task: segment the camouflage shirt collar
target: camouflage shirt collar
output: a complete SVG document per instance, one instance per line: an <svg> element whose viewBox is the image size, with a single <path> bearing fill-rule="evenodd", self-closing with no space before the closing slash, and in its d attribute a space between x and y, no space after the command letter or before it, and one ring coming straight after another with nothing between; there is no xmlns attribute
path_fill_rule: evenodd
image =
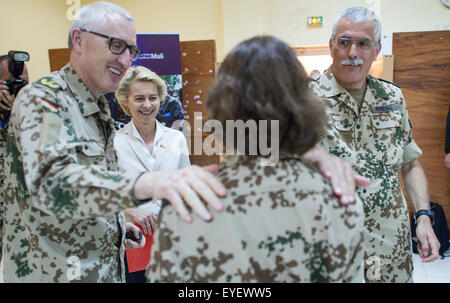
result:
<svg viewBox="0 0 450 303"><path fill-rule="evenodd" d="M329 88L329 91L323 91L324 97L333 97L347 92L337 81L332 71L332 64L319 80L319 85ZM375 98L387 98L388 94L387 93L379 82L374 76L368 75L367 79L368 87L374 94Z"/></svg>
<svg viewBox="0 0 450 303"><path fill-rule="evenodd" d="M346 91L336 80L332 71L332 64L319 79L319 85L322 87L326 87L327 89L322 91L324 97L333 97L341 94L346 93Z"/></svg>
<svg viewBox="0 0 450 303"><path fill-rule="evenodd" d="M84 117L94 114L100 111L98 104L99 100L94 97L82 81L74 68L69 63L64 67L60 71L62 77L68 85L74 96L77 102L81 112ZM99 99L102 98L102 94Z"/></svg>

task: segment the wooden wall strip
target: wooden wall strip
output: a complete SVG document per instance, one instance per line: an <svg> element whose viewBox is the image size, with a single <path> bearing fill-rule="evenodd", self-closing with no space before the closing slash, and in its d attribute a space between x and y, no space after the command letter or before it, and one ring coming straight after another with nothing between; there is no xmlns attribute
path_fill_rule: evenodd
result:
<svg viewBox="0 0 450 303"><path fill-rule="evenodd" d="M394 82L401 87L406 101L408 110L413 126L413 135L416 142L423 151L423 155L420 160L427 176L432 201L441 204L446 214L447 220L450 227L450 170L445 167L444 162L445 127L446 117L450 103L450 31L432 31L430 32L394 33L393 38L394 74Z"/></svg>

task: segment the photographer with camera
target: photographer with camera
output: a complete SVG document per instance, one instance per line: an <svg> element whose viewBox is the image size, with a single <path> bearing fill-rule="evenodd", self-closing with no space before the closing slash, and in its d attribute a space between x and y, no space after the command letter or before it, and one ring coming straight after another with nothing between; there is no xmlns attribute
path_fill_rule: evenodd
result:
<svg viewBox="0 0 450 303"><path fill-rule="evenodd" d="M13 51L9 52L11 56L5 55L0 56L0 110L3 116L4 112L9 112L12 108L15 98L19 90L27 84L29 80L28 72L24 61L28 61L29 57L27 53L23 52L16 52ZM22 54L27 57L20 60L27 59L22 61L16 61L14 58L18 54ZM13 70L9 69L9 65L13 66ZM8 60L12 56L12 60ZM11 92L11 85L13 90ZM14 75L15 72L18 75ZM8 62L13 61L10 63Z"/></svg>

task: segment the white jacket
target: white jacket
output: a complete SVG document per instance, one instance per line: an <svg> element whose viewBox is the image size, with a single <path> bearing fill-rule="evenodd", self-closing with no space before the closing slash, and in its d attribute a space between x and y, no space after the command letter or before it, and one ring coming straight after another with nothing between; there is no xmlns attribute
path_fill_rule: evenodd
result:
<svg viewBox="0 0 450 303"><path fill-rule="evenodd" d="M156 121L156 130L152 155L139 133L132 120L124 127L116 132L114 140L114 147L118 158L119 168L122 171L169 171L184 168L190 166L189 153L186 140L182 132L163 126L160 122ZM161 206L161 202L157 201L155 206L155 202L145 203L138 208L151 211L157 215Z"/></svg>

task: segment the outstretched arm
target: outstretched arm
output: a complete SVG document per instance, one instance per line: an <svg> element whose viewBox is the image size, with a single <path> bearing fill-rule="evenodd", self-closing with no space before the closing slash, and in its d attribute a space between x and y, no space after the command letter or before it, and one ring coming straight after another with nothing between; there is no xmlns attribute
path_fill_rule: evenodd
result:
<svg viewBox="0 0 450 303"><path fill-rule="evenodd" d="M224 186L213 175L218 169L218 165L210 165L203 168L195 165L177 171L161 172L148 172L143 174L138 178L134 187L134 198L138 200L145 200L151 198L168 200L174 207L176 211L184 221L191 222L192 218L187 209L185 203L204 220L209 221L212 217L201 200L202 199L216 211L220 211L224 208L219 198L226 195L226 190Z"/></svg>
<svg viewBox="0 0 450 303"><path fill-rule="evenodd" d="M335 156L330 154L318 143L316 145L302 156L303 161L311 164L317 167L321 172L324 177L330 179L332 188L335 195L339 197L342 204L347 204L355 202L355 186L361 186L365 187L370 185L370 180L354 173L351 165L345 161Z"/></svg>

